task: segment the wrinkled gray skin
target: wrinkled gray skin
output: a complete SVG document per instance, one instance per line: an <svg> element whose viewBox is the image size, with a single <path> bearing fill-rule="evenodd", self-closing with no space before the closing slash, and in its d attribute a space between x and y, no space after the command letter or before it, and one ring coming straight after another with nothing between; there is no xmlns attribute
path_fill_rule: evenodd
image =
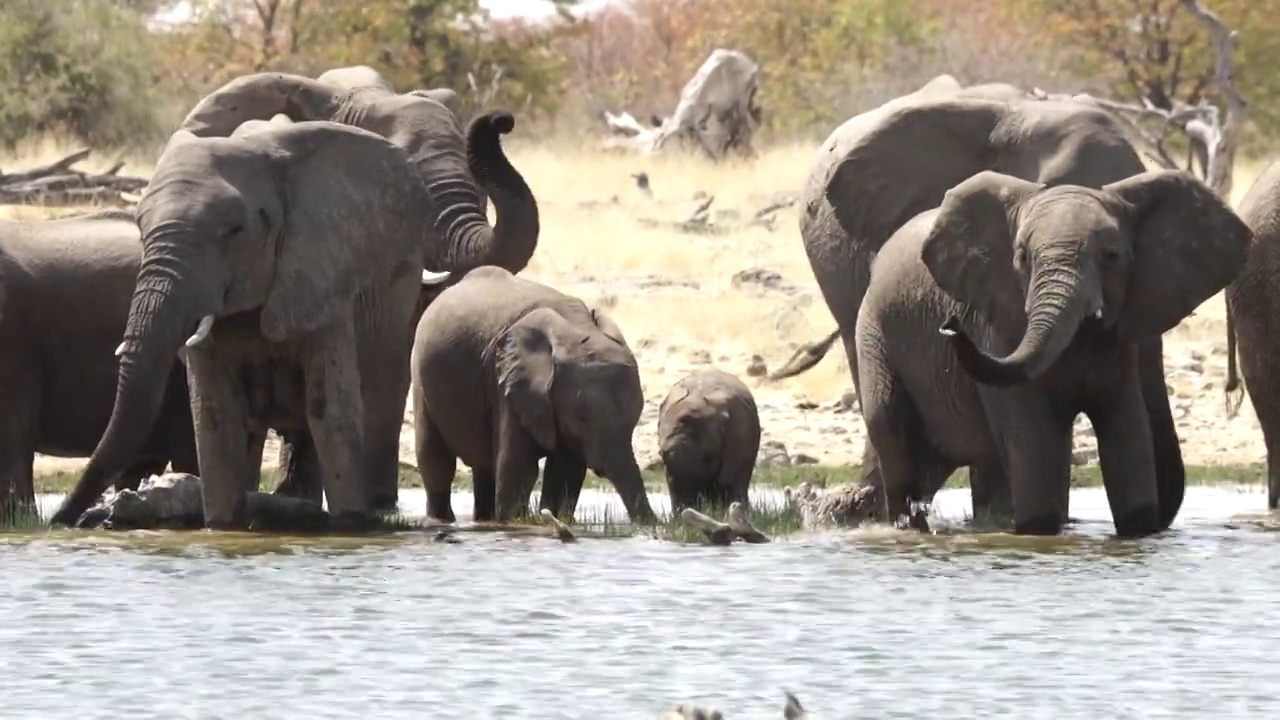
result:
<svg viewBox="0 0 1280 720"><path fill-rule="evenodd" d="M514 128L514 120L508 113L492 112L478 116L469 123L465 139L454 113L426 95L395 94L377 72L365 66L334 69L322 75L324 82L290 74L262 73L238 77L202 100L188 115L181 127L203 137L228 135L247 122L283 114L295 121L328 120L358 127L380 134L410 152L422 181L438 200L437 209L418 208L418 221L431 233L424 237L426 269L437 270L443 265L439 252L446 244L441 236L446 230L460 232L478 264L494 264L519 273L527 264L536 248L540 227L538 207L531 190L503 153L498 137ZM402 425L403 412L387 404L377 421L380 446L371 449L370 486L376 509L395 509L398 495L398 442L382 429ZM313 465L314 456L297 455L300 464L288 461L280 492L320 500L314 473L298 475L296 471ZM408 395L407 356L405 370L386 382L398 383L401 396ZM486 217L485 193L495 202L497 221L491 228ZM300 442L311 448L310 442L297 435L285 435L286 443ZM375 338L360 338L362 343L375 342ZM282 455L292 455L292 449L282 449Z"/></svg>
<svg viewBox="0 0 1280 720"><path fill-rule="evenodd" d="M1072 429L1077 414L1086 413L1095 429L1104 484L1118 536L1144 536L1167 528L1176 516L1184 488L1160 483L1140 374L1138 345L1174 327L1201 303L1225 287L1243 265L1252 233L1231 209L1192 176L1180 171L1149 172L1095 189L1069 185L1050 187L985 170L947 192L940 208L919 214L890 238L878 255L856 330L864 421L879 461L890 517L906 512L908 500L931 496L956 466L1000 464L1011 481L1015 533L1056 535L1066 521Z"/></svg>
<svg viewBox="0 0 1280 720"><path fill-rule="evenodd" d="M366 480L378 448L397 445L405 392L398 379L406 374L424 255L431 254L445 271L477 265L494 250L475 226L456 221L437 247L438 234L420 218L437 216L438 199L416 177L410 155L401 147L368 131L328 122L301 122L227 138L175 133L161 157L137 211L144 252L124 335L115 405L106 431L78 484L59 509L53 521L70 524L104 490L103 466L116 466L120 456L134 453L158 411L165 369L185 342L207 526L243 528L245 493L256 489L266 428L306 429L315 441L325 496L336 527L362 525L372 509ZM386 424L387 408L395 408L396 423Z"/></svg>
<svg viewBox="0 0 1280 720"><path fill-rule="evenodd" d="M674 514L687 507L726 506L735 501L749 507L748 492L760 443L761 429L757 407L750 389L738 378L719 369L709 368L693 373L676 382L660 406L657 431L660 455L664 466Z"/></svg>
<svg viewBox="0 0 1280 720"><path fill-rule="evenodd" d="M587 469L613 482L633 522L651 522L654 517L633 451L632 436L645 403L636 361L616 323L579 300L496 267L474 269L432 302L419 321L412 357L412 393L418 464L427 491L427 517L453 523L450 490L458 459L472 468L476 520L509 520L527 513L530 494L538 478L538 459L546 458L540 506L559 516L574 512Z"/></svg>
<svg viewBox="0 0 1280 720"><path fill-rule="evenodd" d="M1248 397L1261 426L1267 451L1268 485L1268 508L1274 510L1280 507L1280 218L1280 162L1273 162L1258 176L1239 204L1239 215L1255 232L1255 239L1244 268L1226 290L1228 313L1229 389L1237 384L1233 355L1238 352Z"/></svg>
<svg viewBox="0 0 1280 720"><path fill-rule="evenodd" d="M815 278L838 327L825 341L817 343L796 367L779 370L773 377L790 377L812 367L838 338L842 338L855 386L860 393L853 331L870 276L871 263L883 243L904 223L922 211L938 207L946 191L981 170L993 170L1027 180L1052 184L1070 183L1095 188L1143 172L1145 167L1115 121L1103 111L1078 103L1030 99L1015 87L997 84L958 89L944 75L913 95L898 99L847 121L824 142L806 183L800 229ZM1161 340L1157 335L1139 343L1139 370L1161 484L1170 489L1168 498L1180 497L1186 475L1164 380ZM1010 506L1009 481L998 466L970 466L974 515L1007 516ZM877 485L875 451L867 445L862 465L871 472L862 482Z"/></svg>
<svg viewBox="0 0 1280 720"><path fill-rule="evenodd" d="M138 230L130 210L114 210L55 220L0 220L0 518L15 506L34 503L33 466L34 453L63 457L89 457L107 426L117 383L117 357L113 354L123 334L142 253ZM196 456L184 366L173 357L168 364L156 369L164 395L156 423L141 428L139 447L102 470L117 489L134 488L143 477L162 472L172 462L176 470L195 472Z"/></svg>

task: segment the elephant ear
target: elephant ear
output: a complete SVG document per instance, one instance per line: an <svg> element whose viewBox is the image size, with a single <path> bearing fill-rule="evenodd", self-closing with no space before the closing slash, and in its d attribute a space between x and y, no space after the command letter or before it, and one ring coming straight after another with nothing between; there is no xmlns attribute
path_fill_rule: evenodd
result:
<svg viewBox="0 0 1280 720"><path fill-rule="evenodd" d="M1016 215L1022 204L1045 186L992 171L982 171L946 192L922 247L921 259L942 290L956 300L969 306L996 328L1012 333L1025 322L1025 294L1014 268L1013 252L1016 235Z"/></svg>
<svg viewBox="0 0 1280 720"><path fill-rule="evenodd" d="M920 212L937 207L948 189L989 166L988 153L991 134L1002 117L1003 107L1000 103L979 101L924 101L918 99L888 104L850 121L837 132L848 135L861 135L831 172L823 193L841 227L866 251L877 252L892 234ZM839 152L839 144L829 150Z"/></svg>
<svg viewBox="0 0 1280 720"><path fill-rule="evenodd" d="M278 341L303 336L351 312L355 294L375 283L387 283L398 270L420 275L422 244L421 208L433 208L433 201L417 178L405 151L379 135L353 127L327 122L305 122L263 131L242 140L246 145L261 146L275 157L285 196L285 220L276 240L274 279L260 316L261 329L267 340Z"/></svg>
<svg viewBox="0 0 1280 720"><path fill-rule="evenodd" d="M1247 224L1209 188L1184 170L1164 170L1144 173L1104 186L1104 190L1119 196L1128 207L1133 246L1132 269L1122 311L1117 323L1117 332L1126 340L1137 342L1158 336L1174 327L1202 303L1228 285L1243 268L1254 236Z"/></svg>
<svg viewBox="0 0 1280 720"><path fill-rule="evenodd" d="M541 448L548 450L556 448L556 429L551 393L555 375L554 343L547 329L551 311L544 308L532 311L505 332L500 340L497 362L498 384L504 398L522 425L535 439Z"/></svg>
<svg viewBox="0 0 1280 720"><path fill-rule="evenodd" d="M607 315L598 309L590 308L590 314L593 322L605 335L619 344L625 346L627 345L625 338L619 326Z"/></svg>

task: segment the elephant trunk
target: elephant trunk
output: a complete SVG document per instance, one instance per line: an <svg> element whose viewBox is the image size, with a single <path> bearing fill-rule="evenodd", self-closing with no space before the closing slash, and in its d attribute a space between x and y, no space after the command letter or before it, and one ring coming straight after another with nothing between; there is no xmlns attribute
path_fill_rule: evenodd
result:
<svg viewBox="0 0 1280 720"><path fill-rule="evenodd" d="M609 464L597 470L597 474L605 476L614 486L622 501L632 523L656 523L656 516L651 507L644 484L642 473L630 449L630 444L628 440L627 451L610 459Z"/></svg>
<svg viewBox="0 0 1280 720"><path fill-rule="evenodd" d="M540 231L539 209L534 195L522 176L505 156L499 137L514 129L514 116L504 112L491 112L480 115L470 122L467 133L467 158L469 168L475 181L494 201L496 212L496 221L493 231L493 261L488 264L499 265L515 275L524 269L535 252Z"/></svg>
<svg viewBox="0 0 1280 720"><path fill-rule="evenodd" d="M73 525L143 448L150 434L162 404L177 351L196 325L192 306L185 291L177 290L184 282L180 266L165 259L152 259L142 265L133 296L123 341L120 346L116 397L107 427L76 486L63 501L52 520L55 525ZM199 324L207 334L207 321Z"/></svg>
<svg viewBox="0 0 1280 720"><path fill-rule="evenodd" d="M1015 386L1039 377L1051 366L1070 343L1088 310L1087 294L1081 292L1082 282L1080 275L1072 270L1055 270L1051 272L1039 272L1040 277L1032 279L1026 329L1017 348L1006 357L995 357L977 347L959 327L958 319L953 316L942 326L942 332L950 337L961 365L969 375L982 384L999 387Z"/></svg>

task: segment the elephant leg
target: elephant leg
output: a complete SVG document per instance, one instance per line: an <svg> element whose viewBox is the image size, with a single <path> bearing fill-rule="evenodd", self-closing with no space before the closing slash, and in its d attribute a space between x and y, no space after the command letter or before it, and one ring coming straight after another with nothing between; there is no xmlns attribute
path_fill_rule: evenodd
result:
<svg viewBox="0 0 1280 720"><path fill-rule="evenodd" d="M265 430L250 430L247 434L247 464L251 471L246 477L246 492L256 492L261 489L262 465L267 434Z"/></svg>
<svg viewBox="0 0 1280 720"><path fill-rule="evenodd" d="M427 517L446 523L456 522L456 516L451 505L451 488L456 473L457 459L444 440L437 427L430 417L425 407L415 393L414 403L414 422L416 442L416 460L423 483L427 502ZM480 501L477 493L477 507Z"/></svg>
<svg viewBox="0 0 1280 720"><path fill-rule="evenodd" d="M307 431L296 431L282 437L277 464L282 479L273 492L278 495L306 499L318 504L323 503L323 490L319 460L313 439Z"/></svg>
<svg viewBox="0 0 1280 720"><path fill-rule="evenodd" d="M167 458L143 457L130 464L124 471L114 485L116 492L126 489L137 491L142 480L165 472L168 462Z"/></svg>
<svg viewBox="0 0 1280 720"><path fill-rule="evenodd" d="M528 512L530 495L538 478L538 460L542 453L534 440L524 429L513 410L504 407L499 423L498 448L496 463L496 487L497 521L506 521L526 516Z"/></svg>
<svg viewBox="0 0 1280 720"><path fill-rule="evenodd" d="M496 502L497 498L496 471L492 468L472 468L472 477L474 504L473 511L473 520L490 522L495 520L497 516Z"/></svg>
<svg viewBox="0 0 1280 720"><path fill-rule="evenodd" d="M1010 483L1015 534L1055 535L1060 533L1068 517L1064 501L1070 481L1071 422L1056 413L1050 400L1038 386L1030 384L1012 388L983 388L979 392L993 435L997 439L1002 463Z"/></svg>
<svg viewBox="0 0 1280 720"><path fill-rule="evenodd" d="M573 517L587 470L586 464L578 454L563 448L558 448L547 457L542 476L542 491L539 504L540 509L550 510L555 516L563 518L566 511L568 519Z"/></svg>
<svg viewBox="0 0 1280 720"><path fill-rule="evenodd" d="M322 483L329 512L336 528L358 529L366 525L371 515L371 508L363 481L364 459L364 412L354 330L350 324L340 323L318 333L308 345L305 364L305 401L307 424L315 445L320 464Z"/></svg>
<svg viewBox="0 0 1280 720"><path fill-rule="evenodd" d="M1013 514L1011 489L1007 473L998 461L992 461L971 466L968 471L971 493L972 511L975 519L980 519L984 522L1003 523L1012 518Z"/></svg>
<svg viewBox="0 0 1280 720"><path fill-rule="evenodd" d="M21 511L35 507L33 468L36 447L39 409L38 382L14 382L0 388L0 521Z"/></svg>
<svg viewBox="0 0 1280 720"><path fill-rule="evenodd" d="M1177 516L1185 495L1185 467L1175 423L1169 401L1163 366L1162 337L1157 338L1140 344L1138 348L1138 373L1155 457L1157 482L1160 494L1160 525L1162 529L1168 528ZM1272 498L1280 491L1280 487L1274 479L1272 485Z"/></svg>
<svg viewBox="0 0 1280 720"><path fill-rule="evenodd" d="M868 447L875 449L875 461L884 493L885 503L881 510L891 522L904 515L911 516L911 502L926 500L927 469L924 462L927 454L917 436L920 424L916 420L916 410L905 389L888 370L875 373L876 381L873 388L869 382L865 387L870 391L864 396L864 415L868 436ZM942 482L935 478L932 482L934 492Z"/></svg>
<svg viewBox="0 0 1280 720"><path fill-rule="evenodd" d="M248 403L240 382L237 358L219 357L216 342L209 348L200 347L188 349L187 364L192 387L200 389L192 394L191 405L197 445L205 523L210 529L243 529L247 526L246 493L251 478L256 478L257 468L252 467L245 429L249 422Z"/></svg>
<svg viewBox="0 0 1280 720"><path fill-rule="evenodd" d="M1140 537L1163 530L1160 502L1161 498L1156 472L1156 464L1146 409L1139 384L1129 381L1106 410L1089 415L1098 438L1099 459L1105 488L1117 535L1123 537Z"/></svg>
<svg viewBox="0 0 1280 720"><path fill-rule="evenodd" d="M409 391L409 377L407 367L403 373L372 384L365 382L363 392L366 405L365 450L367 457L367 476L365 482L371 507L374 511L393 512L398 508L400 440L404 422L404 403Z"/></svg>

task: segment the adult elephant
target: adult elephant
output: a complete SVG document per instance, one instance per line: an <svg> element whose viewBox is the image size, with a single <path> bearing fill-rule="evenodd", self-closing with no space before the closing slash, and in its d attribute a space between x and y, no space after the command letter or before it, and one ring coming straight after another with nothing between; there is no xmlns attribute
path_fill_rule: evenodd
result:
<svg viewBox="0 0 1280 720"><path fill-rule="evenodd" d="M1249 400L1260 423L1265 443L1268 483L1268 508L1274 510L1280 507L1280 368L1276 358L1280 357L1280 216L1280 162L1273 162L1258 176L1239 204L1239 215L1255 232L1255 239L1244 268L1225 291L1228 313L1228 389L1239 387L1235 359L1237 353Z"/></svg>
<svg viewBox="0 0 1280 720"><path fill-rule="evenodd" d="M438 253L445 245L440 234L457 226L464 230L468 255L517 273L526 267L535 250L540 229L539 211L534 194L503 153L499 137L514 129L514 118L505 112L488 112L470 120L465 138L453 113L436 101L421 95L397 95L373 69L359 67L331 70L325 82L291 74L261 73L238 77L204 98L188 115L180 127L202 137L229 135L243 124L282 113L296 121L329 120L373 131L410 152L421 182L441 201L436 206L418 208L418 220L426 230L424 262L432 268L445 266ZM370 484L375 509L392 510L397 505L399 442L389 430L403 425L403 407L385 404L375 422L380 446L371 449ZM308 455L296 455L302 464L287 462L283 491L315 498L320 489L309 479L291 474L292 469L307 467ZM386 394L407 397L409 382L406 356L404 372L365 381L393 384ZM496 224L490 228L486 216L486 193L496 206Z"/></svg>
<svg viewBox="0 0 1280 720"><path fill-rule="evenodd" d="M363 524L369 513L368 470L378 448L398 442L400 423L387 428L378 412L403 406L406 395L384 379L407 373L413 319L426 255L446 271L477 266L493 253L486 223L454 222L440 236L422 217L438 217L441 198L418 179L412 156L399 146L369 131L329 122L299 122L223 138L175 132L162 155L137 211L144 250L122 343L118 386L111 418L83 476L53 517L56 523L71 524L104 489L102 468L135 451L156 414L163 386L163 370L185 343L207 526L243 527L245 494L256 487L267 427L304 428L314 437L328 508L339 526Z"/></svg>
<svg viewBox="0 0 1280 720"><path fill-rule="evenodd" d="M138 230L131 210L113 210L53 220L0 220L0 372L0 517L34 502L33 454L65 457L89 457L107 426L116 389L118 363L114 351L123 335L142 253ZM157 368L162 396L157 422L140 426L139 446L103 468L105 478L119 489L136 487L143 477L162 472L170 463L176 472L195 472L196 454L184 366L172 357L167 366Z"/></svg>
<svg viewBox="0 0 1280 720"><path fill-rule="evenodd" d="M867 434L876 451L891 517L906 512L910 500L931 495L958 465L1000 464L1011 479L1016 533L1057 534L1067 519L1063 498L1070 480L1070 439L1076 414L1086 413L1097 432L1103 478L1117 535L1144 536L1169 527L1181 502L1182 488L1160 484L1139 372L1137 345L1174 327L1201 303L1227 285L1244 264L1252 233L1227 205L1190 174L1180 171L1149 172L1094 189L1068 184L1050 186L984 170L947 192L941 206L910 219L880 250L855 332ZM951 342L938 342L937 327Z"/></svg>
<svg viewBox="0 0 1280 720"><path fill-rule="evenodd" d="M854 335L858 313L869 282L871 263L886 240L916 214L939 206L947 190L980 171L991 170L1047 185L1071 184L1095 188L1141 173L1145 166L1115 120L1101 110L1079 102L1040 100L1017 94L1008 86L998 85L936 91L897 99L845 122L823 144L805 187L800 229L817 283L838 327L830 336L797 354L797 359L772 377L791 377L815 365L838 337L842 339L856 389L860 393ZM1185 472L1164 378L1161 338L1151 337L1139 344L1139 370L1161 482L1174 516L1180 505ZM975 514L1002 508L1009 500L1008 482L997 467L970 467ZM875 468L875 452L868 446L864 452L864 467Z"/></svg>
<svg viewBox="0 0 1280 720"><path fill-rule="evenodd" d="M507 519L524 514L538 476L538 460L546 457L540 506L557 515L574 511L588 468L612 482L633 522L654 520L631 440L645 403L637 363L617 325L604 314L552 288L493 267L475 269L435 298L419 321L412 356L413 389L412 394L418 463L427 495L427 516L448 522L455 521L449 494L459 458L473 470L476 520Z"/></svg>

